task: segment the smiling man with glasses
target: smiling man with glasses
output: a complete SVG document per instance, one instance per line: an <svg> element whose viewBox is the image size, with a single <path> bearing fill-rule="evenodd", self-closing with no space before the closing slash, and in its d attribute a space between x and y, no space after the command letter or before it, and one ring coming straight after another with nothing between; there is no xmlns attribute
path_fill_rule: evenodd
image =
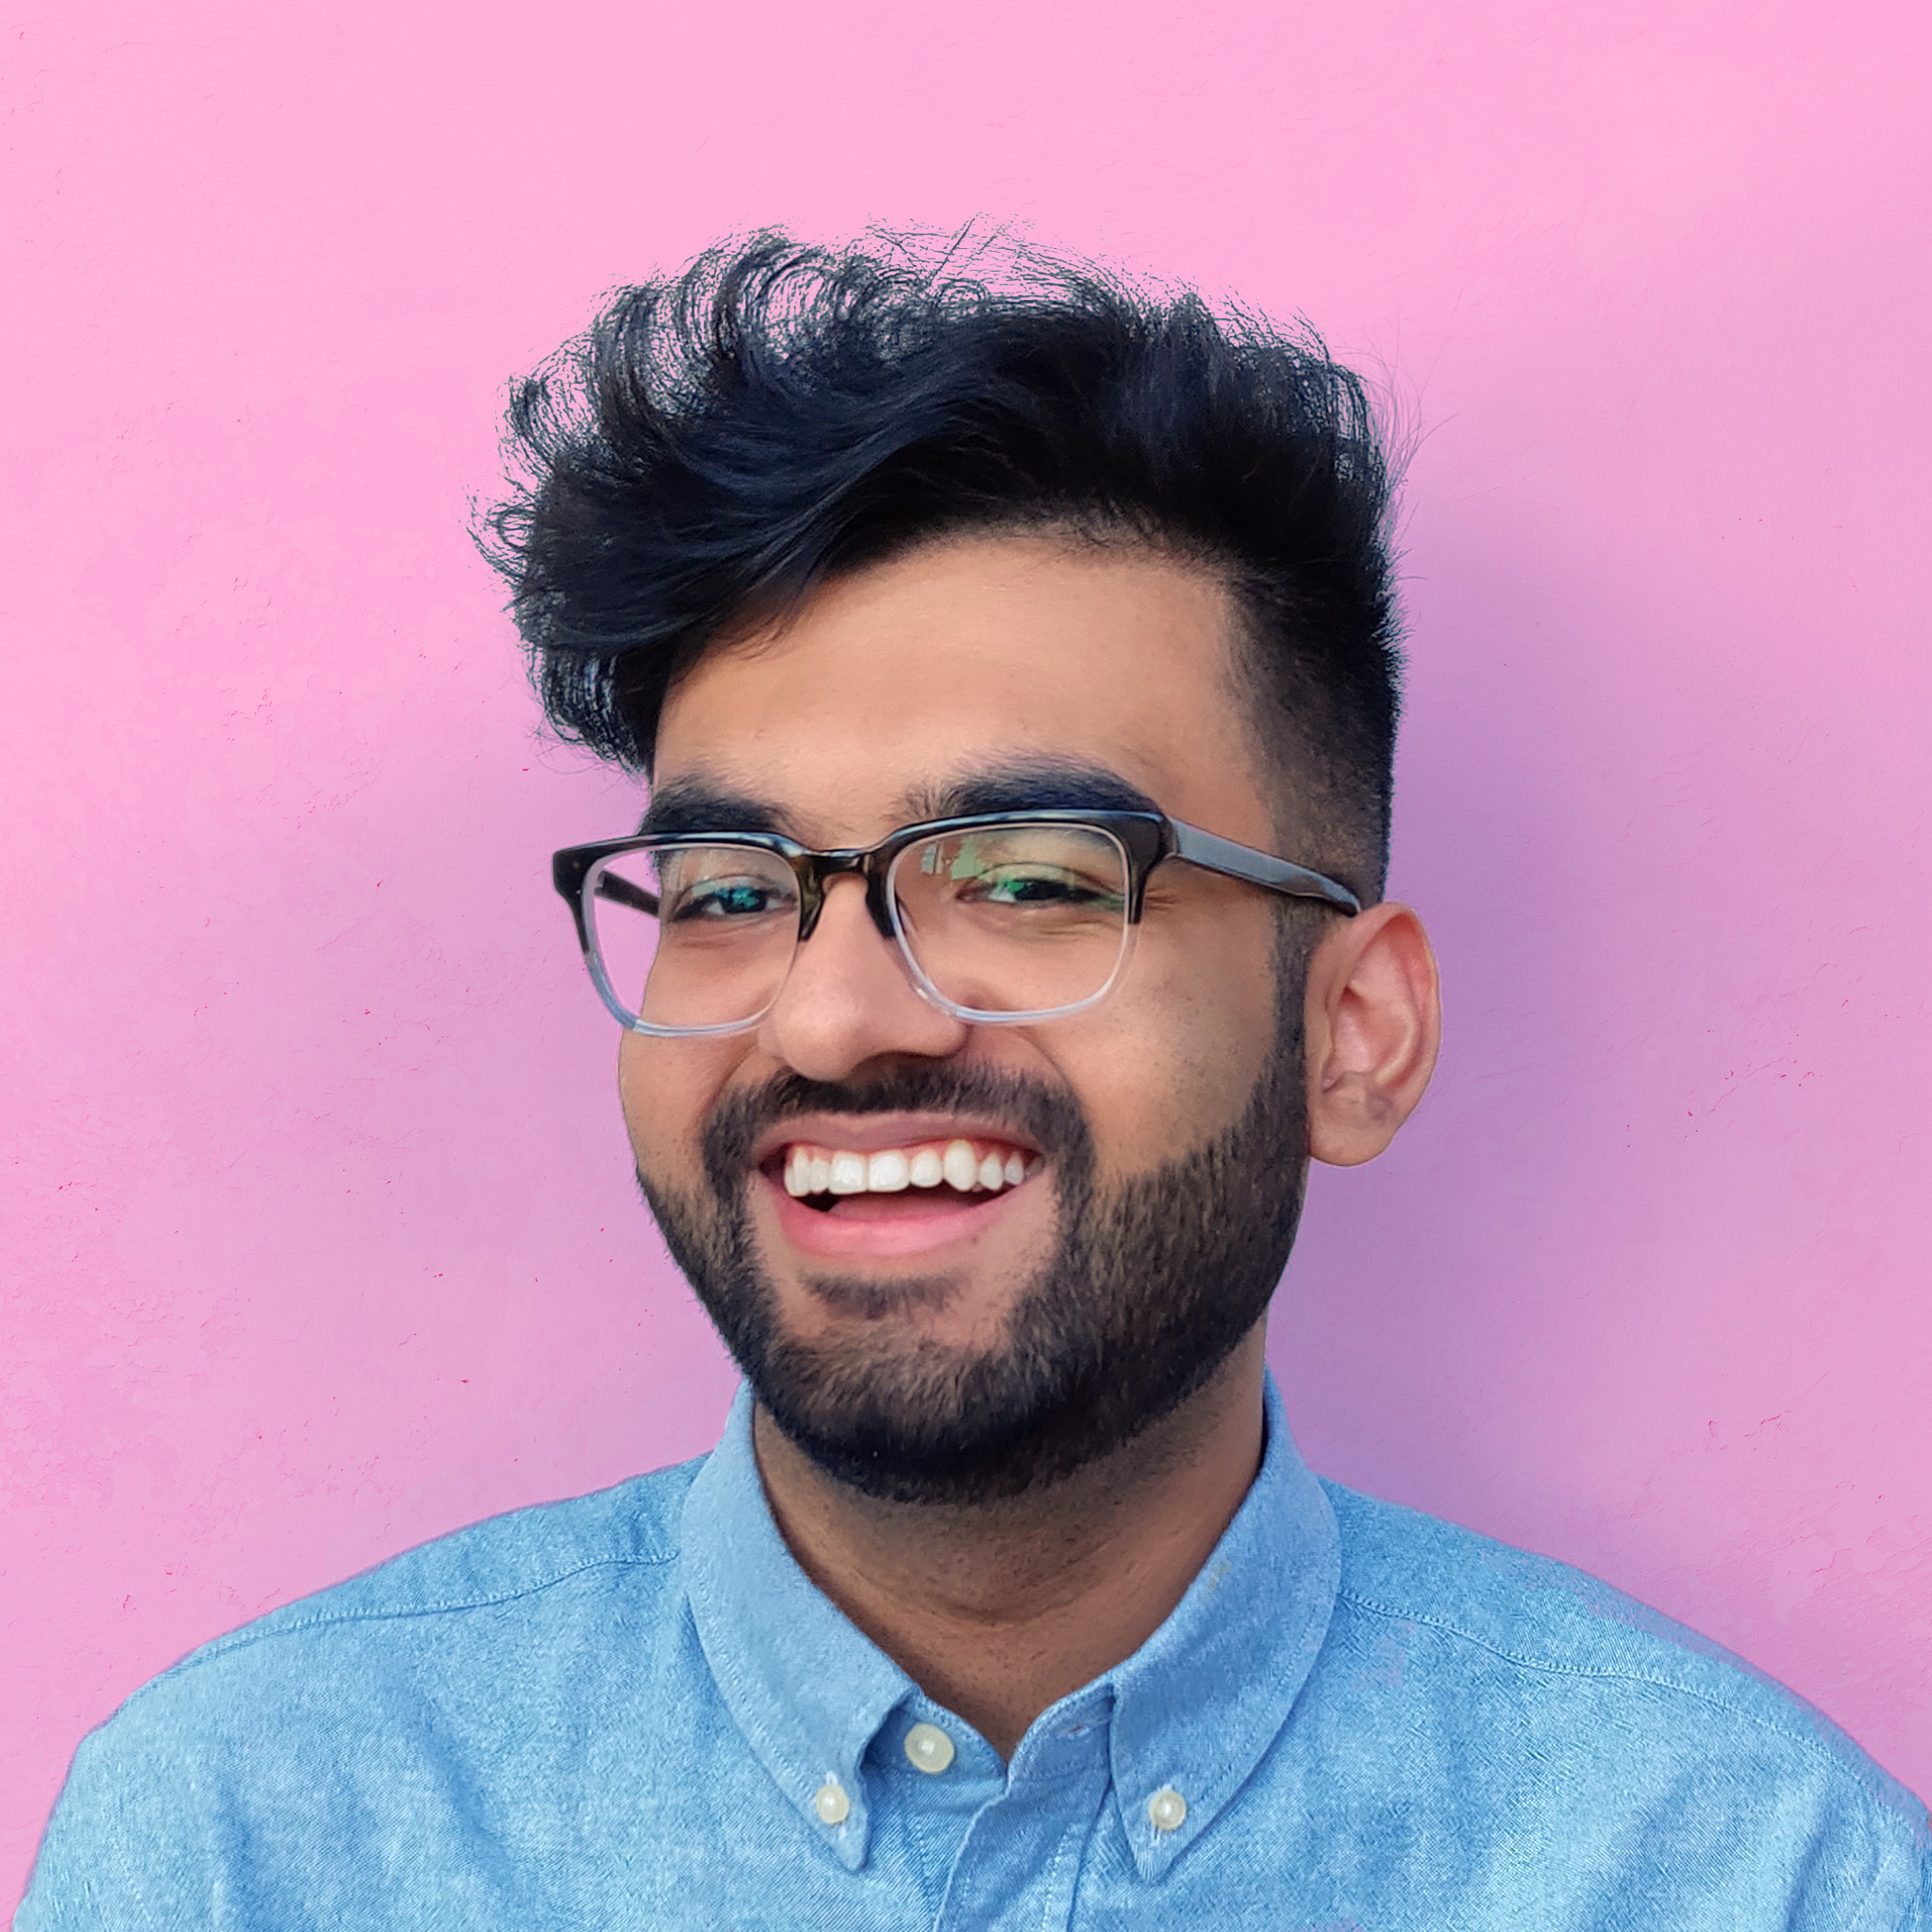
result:
<svg viewBox="0 0 1932 1932"><path fill-rule="evenodd" d="M1455 1929L1932 1926L1924 1812L1814 1711L1591 1577L1318 1480L1300 1460L1263 1357L1264 1314L1293 1244L1308 1160L1359 1163L1386 1148L1427 1086L1441 1031L1434 959L1416 914L1382 898L1398 684L1384 463L1359 386L1312 341L1028 257L991 292L903 250L829 255L766 238L625 295L514 400L511 439L526 481L491 527L552 723L650 783L640 828L554 858L594 990L620 1027L619 1085L641 1184L670 1246L746 1377L718 1449L700 1463L468 1529L214 1642L148 1688L81 1748L22 1926L786 1928L1446 1932Z"/></svg>

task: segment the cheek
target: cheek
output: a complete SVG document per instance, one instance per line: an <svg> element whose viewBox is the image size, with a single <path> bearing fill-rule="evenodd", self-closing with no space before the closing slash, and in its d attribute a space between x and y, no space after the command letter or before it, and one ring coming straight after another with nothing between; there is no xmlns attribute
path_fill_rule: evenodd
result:
<svg viewBox="0 0 1932 1932"><path fill-rule="evenodd" d="M1087 1106L1103 1168L1130 1174L1170 1159L1228 1129L1241 1117L1275 1041L1276 1022L1271 928L1264 920L1237 919L1196 948L1143 933L1124 983L1094 1011L1086 1039L1067 1041L1066 1071Z"/></svg>
<svg viewBox="0 0 1932 1932"><path fill-rule="evenodd" d="M658 1040L627 1033L620 1045L618 1063L619 1097L637 1165L647 1174L689 1181L698 1169L701 1128L736 1057L721 1052L724 1042Z"/></svg>

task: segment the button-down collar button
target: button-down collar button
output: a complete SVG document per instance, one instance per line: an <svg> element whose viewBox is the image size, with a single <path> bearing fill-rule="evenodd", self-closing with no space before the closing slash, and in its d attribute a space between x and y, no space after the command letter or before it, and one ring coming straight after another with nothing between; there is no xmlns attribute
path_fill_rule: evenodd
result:
<svg viewBox="0 0 1932 1932"><path fill-rule="evenodd" d="M835 1826L844 1822L850 1811L850 1798L835 1778L828 1778L816 1793L813 1801L816 1813L822 1823L828 1826Z"/></svg>
<svg viewBox="0 0 1932 1932"><path fill-rule="evenodd" d="M1147 1805L1147 1815L1155 1829L1161 1833L1170 1833L1179 1828L1186 1819L1188 1807L1185 1798L1171 1786L1162 1788L1151 1796Z"/></svg>
<svg viewBox="0 0 1932 1932"><path fill-rule="evenodd" d="M937 1774L945 1772L955 1760L956 1748L950 1737L939 1726L924 1722L914 1724L906 1735L903 1747L907 1757L915 1768L924 1773Z"/></svg>

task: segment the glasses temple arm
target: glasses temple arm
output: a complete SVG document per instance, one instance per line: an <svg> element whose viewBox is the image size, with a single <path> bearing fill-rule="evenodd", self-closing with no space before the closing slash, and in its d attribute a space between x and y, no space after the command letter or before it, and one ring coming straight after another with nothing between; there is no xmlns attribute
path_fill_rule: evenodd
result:
<svg viewBox="0 0 1932 1932"><path fill-rule="evenodd" d="M1334 880L1311 869L1212 834L1178 821L1170 821L1174 834L1174 856L1198 867L1241 879L1290 896L1320 900L1352 916L1362 910L1357 895Z"/></svg>
<svg viewBox="0 0 1932 1932"><path fill-rule="evenodd" d="M660 907L659 897L607 871L599 879L593 896L613 901L628 908L655 916Z"/></svg>

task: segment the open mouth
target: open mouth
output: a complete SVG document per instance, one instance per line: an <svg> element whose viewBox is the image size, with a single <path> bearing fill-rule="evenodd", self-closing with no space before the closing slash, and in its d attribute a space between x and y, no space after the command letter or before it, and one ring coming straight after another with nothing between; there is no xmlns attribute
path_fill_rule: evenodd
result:
<svg viewBox="0 0 1932 1932"><path fill-rule="evenodd" d="M798 1141L779 1147L762 1165L767 1176L803 1206L826 1215L871 1219L901 1213L981 1205L1029 1181L1045 1167L1041 1155L998 1140L956 1138L859 1151Z"/></svg>

